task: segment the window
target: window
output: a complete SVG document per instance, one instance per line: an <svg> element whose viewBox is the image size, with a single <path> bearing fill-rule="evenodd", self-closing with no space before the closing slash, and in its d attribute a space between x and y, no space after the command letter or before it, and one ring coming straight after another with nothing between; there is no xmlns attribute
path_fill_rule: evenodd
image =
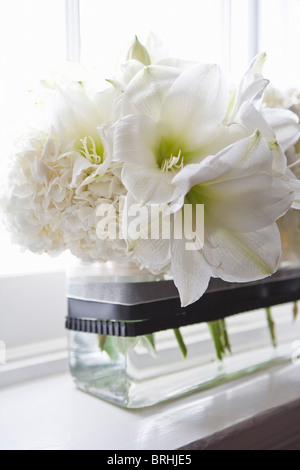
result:
<svg viewBox="0 0 300 470"><path fill-rule="evenodd" d="M49 69L56 67L65 60L65 25L64 4L62 0L12 0L0 3L0 42L1 46L0 63L0 119L1 139L0 174L1 188L8 168L9 153L13 142L24 130L24 124L34 125L33 110L33 93L27 93L36 87L39 79L47 74ZM41 258L27 253L22 255L19 248L10 243L10 238L3 226L0 226L0 275L50 268L54 268L54 263L45 257Z"/></svg>
<svg viewBox="0 0 300 470"><path fill-rule="evenodd" d="M222 23L223 3L228 4L225 0L188 0L184 2L180 0L153 0L149 2L142 2L138 0L111 0L107 6L97 0L85 0L81 5L81 19L82 61L91 65L98 65L106 75L110 75L116 66L116 59L120 54L120 49L126 49L127 45L133 38L136 33L142 41L146 39L148 32L152 31L160 37L170 49L171 55L193 60L222 62L222 36L223 32ZM106 47L101 47L102 43Z"/></svg>
<svg viewBox="0 0 300 470"><path fill-rule="evenodd" d="M300 87L300 81L299 40L300 0L260 0L259 31L259 48L267 53L268 57L265 70L265 75L278 86L285 88L292 87Z"/></svg>

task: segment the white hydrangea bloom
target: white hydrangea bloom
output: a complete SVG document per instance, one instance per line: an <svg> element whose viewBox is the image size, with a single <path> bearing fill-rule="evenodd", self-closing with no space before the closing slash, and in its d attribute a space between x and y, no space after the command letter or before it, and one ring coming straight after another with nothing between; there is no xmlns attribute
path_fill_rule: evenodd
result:
<svg viewBox="0 0 300 470"><path fill-rule="evenodd" d="M111 150L108 132L105 126L111 117L114 99L114 91L113 87L96 94L91 98L83 87L75 83L58 87L52 92L50 105L46 106L48 114L48 130L35 132L20 143L20 149L15 153L8 183L8 189L2 201L6 214L7 225L13 236L13 241L35 253L47 252L53 256L68 248L74 255L87 261L104 261L117 259L126 256L126 246L124 240L98 240L96 233L97 222L96 209L102 203L110 204L115 207L117 220L121 215L118 210L122 205L122 199L126 191L121 181L122 164L111 162Z"/></svg>
<svg viewBox="0 0 300 470"><path fill-rule="evenodd" d="M299 263L299 254L300 232L300 210L290 209L285 216L278 221L279 231L280 229L282 248L282 252L281 263Z"/></svg>
<svg viewBox="0 0 300 470"><path fill-rule="evenodd" d="M113 206L116 216L116 222L117 228L121 226L121 215L120 211L126 191L120 179L120 165L112 164L112 166L106 174L100 178L95 178L92 182L90 176L81 175L79 181L77 180L78 187L74 192L71 205L62 213L60 226L65 235L65 241L72 254L86 261L113 261L127 256L126 249L126 244L124 240L100 240L97 234L97 224L99 220L97 216L97 208L102 204L108 204Z"/></svg>
<svg viewBox="0 0 300 470"><path fill-rule="evenodd" d="M279 108L291 111L300 119L300 91L296 89L283 90L279 90L273 87L270 87L265 91L263 105L265 109L272 108ZM285 151L287 158L289 167L299 180L300 178L300 135L298 135L298 138L294 139L287 140Z"/></svg>
<svg viewBox="0 0 300 470"><path fill-rule="evenodd" d="M14 164L10 174L9 183L9 191L4 200L8 228L12 233L15 242L35 253L47 252L52 255L57 254L64 250L69 249L75 255L87 261L105 261L126 256L126 246L124 241L102 241L97 238L96 233L97 219L96 210L100 203L111 204L115 207L118 217L120 202L125 193L125 189L120 179L120 165L114 163L104 176L100 178L92 174L97 172L96 165L92 164L79 154L68 147L64 148L47 135L33 137L29 140L27 148L16 154Z"/></svg>
<svg viewBox="0 0 300 470"><path fill-rule="evenodd" d="M280 230L282 246L282 255L281 262L297 262L299 258L300 226L300 210L291 209L277 222ZM291 110L300 118L300 92L296 89L292 89L283 91L272 87L264 94L264 106L267 108L279 108ZM299 181L300 177L300 138L295 142L292 140L290 145L287 145L286 154L290 173L291 171ZM296 204L296 209L300 209L300 204Z"/></svg>
<svg viewBox="0 0 300 470"><path fill-rule="evenodd" d="M30 137L25 147L16 154L13 166L10 173L8 188L4 201L8 227L13 234L13 240L22 246L36 253L48 252L52 254L58 253L65 249L64 235L60 227L60 215L69 205L72 198L72 191L70 187L72 176L72 164L74 160L74 156L68 147L62 147L45 134L37 134Z"/></svg>

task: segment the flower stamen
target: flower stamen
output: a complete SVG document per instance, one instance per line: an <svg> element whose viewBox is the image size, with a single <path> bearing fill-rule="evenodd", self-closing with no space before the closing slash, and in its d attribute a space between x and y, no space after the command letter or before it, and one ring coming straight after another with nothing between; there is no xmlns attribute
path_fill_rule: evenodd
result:
<svg viewBox="0 0 300 470"><path fill-rule="evenodd" d="M178 157L174 156L171 154L170 158L164 160L162 165L161 168L163 172L176 171L180 170L182 169L184 164L183 161L183 157L181 153L181 150L179 150Z"/></svg>
<svg viewBox="0 0 300 470"><path fill-rule="evenodd" d="M102 158L98 155L97 154L96 145L94 139L90 136L89 136L79 140L81 141L83 150L80 150L80 153L88 160L93 164L97 164L97 165L101 164L102 160ZM90 140L91 145L89 149L88 145L88 139Z"/></svg>

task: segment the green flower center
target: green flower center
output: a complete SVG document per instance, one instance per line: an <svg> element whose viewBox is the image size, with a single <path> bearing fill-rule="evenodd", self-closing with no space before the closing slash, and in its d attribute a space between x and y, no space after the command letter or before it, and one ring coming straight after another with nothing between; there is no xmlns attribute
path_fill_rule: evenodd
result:
<svg viewBox="0 0 300 470"><path fill-rule="evenodd" d="M93 164L97 164L98 165L104 162L103 161L104 148L101 140L98 138L94 140L91 136L89 136L82 139L80 139L81 146L80 144L78 151L88 160Z"/></svg>
<svg viewBox="0 0 300 470"><path fill-rule="evenodd" d="M183 157L180 150L178 154L178 156L173 156L172 153L169 159L165 159L161 165L161 167L162 171L167 172L174 171L178 171L182 169L184 165Z"/></svg>
<svg viewBox="0 0 300 470"><path fill-rule="evenodd" d="M185 143L183 138L180 142L171 137L166 138L162 137L158 146L156 150L156 158L158 167L162 170L166 172L178 172L185 166L196 161L200 161L200 160L209 153L204 149L199 148L193 149L188 149L186 142Z"/></svg>
<svg viewBox="0 0 300 470"><path fill-rule="evenodd" d="M174 142L168 141L162 137L159 148L157 152L157 162L158 166L162 171L167 172L175 172L179 171L183 168L184 164L184 157L180 146L175 146Z"/></svg>

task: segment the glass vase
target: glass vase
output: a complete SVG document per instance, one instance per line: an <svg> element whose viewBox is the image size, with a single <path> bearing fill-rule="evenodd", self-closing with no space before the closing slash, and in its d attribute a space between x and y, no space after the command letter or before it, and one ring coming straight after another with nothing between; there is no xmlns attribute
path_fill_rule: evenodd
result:
<svg viewBox="0 0 300 470"><path fill-rule="evenodd" d="M206 322L135 337L120 337L80 331L69 331L70 370L78 388L95 396L127 408L140 408L149 406L216 385L229 380L288 361L292 361L295 345L300 339L300 324L295 323L296 303L290 303L272 308L272 317L270 310L261 309L248 313L239 314L226 319L227 330L229 337L228 352L221 362L217 357L209 326ZM107 263L106 265L82 266L71 274L69 286L72 295L80 288L80 292L87 292L90 284L114 283L116 293L119 284L125 282L151 282L165 280L164 276L154 276L146 271L140 272L132 265Z"/></svg>

